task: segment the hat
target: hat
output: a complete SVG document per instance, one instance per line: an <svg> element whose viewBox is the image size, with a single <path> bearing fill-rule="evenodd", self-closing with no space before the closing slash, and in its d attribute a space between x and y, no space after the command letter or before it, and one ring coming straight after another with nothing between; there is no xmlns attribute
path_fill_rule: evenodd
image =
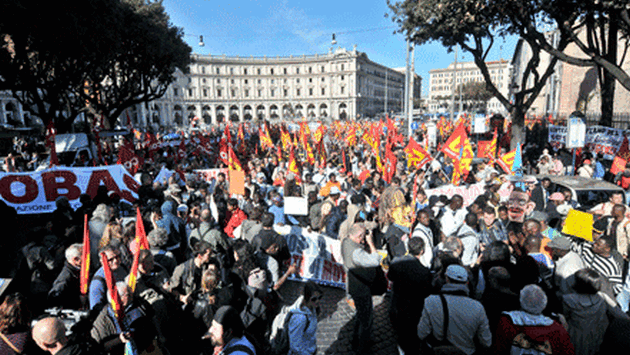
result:
<svg viewBox="0 0 630 355"><path fill-rule="evenodd" d="M608 224L608 218L604 217L597 220L593 223L593 232L599 233L599 234L603 233L606 229Z"/></svg>
<svg viewBox="0 0 630 355"><path fill-rule="evenodd" d="M591 160L587 159L585 160L584 160L583 164L587 165L591 164Z"/></svg>
<svg viewBox="0 0 630 355"><path fill-rule="evenodd" d="M571 246L571 241L568 237L562 236L557 236L547 244L548 247L553 249L564 250L570 250Z"/></svg>
<svg viewBox="0 0 630 355"><path fill-rule="evenodd" d="M271 199L275 202L282 202L282 196L278 195L272 198L274 199Z"/></svg>
<svg viewBox="0 0 630 355"><path fill-rule="evenodd" d="M553 201L555 200L558 201L561 201L565 199L563 194L559 192L556 192L550 195L549 199Z"/></svg>
<svg viewBox="0 0 630 355"><path fill-rule="evenodd" d="M568 215L569 211L573 208L570 205L565 204L558 206L556 209L558 213L564 216Z"/></svg>
<svg viewBox="0 0 630 355"><path fill-rule="evenodd" d="M213 319L215 321L223 326L224 332L230 330L236 331L238 333L242 332L244 327L240 316L238 312L231 306L221 306L216 312Z"/></svg>
<svg viewBox="0 0 630 355"><path fill-rule="evenodd" d="M529 218L540 222L547 222L549 217L547 213L540 211L533 211L529 216Z"/></svg>
<svg viewBox="0 0 630 355"><path fill-rule="evenodd" d="M265 174L262 172L260 172L256 174L256 178L266 178Z"/></svg>
<svg viewBox="0 0 630 355"><path fill-rule="evenodd" d="M177 212L187 212L188 210L188 206L185 204L180 204L177 208Z"/></svg>
<svg viewBox="0 0 630 355"><path fill-rule="evenodd" d="M331 195L340 194L340 191L338 187L336 186L332 186L330 189L330 190L329 194Z"/></svg>
<svg viewBox="0 0 630 355"><path fill-rule="evenodd" d="M468 280L468 274L465 268L461 266L456 264L453 264L448 266L446 271L445 276L454 281L459 282L467 282Z"/></svg>

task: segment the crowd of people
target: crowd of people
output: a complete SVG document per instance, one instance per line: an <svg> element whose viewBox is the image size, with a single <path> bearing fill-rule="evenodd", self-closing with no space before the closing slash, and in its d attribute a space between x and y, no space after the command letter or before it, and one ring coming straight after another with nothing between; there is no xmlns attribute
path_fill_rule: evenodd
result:
<svg viewBox="0 0 630 355"><path fill-rule="evenodd" d="M419 168L409 164L401 142L392 145L398 161L391 176L378 168L378 155L362 142L351 145L343 140L321 139L326 155L309 164L306 149L294 146L301 166L298 171L288 163L288 152L259 149L259 138L248 134L247 140L233 144L245 172L244 195L230 194L230 182L223 172L206 181L194 170L225 167L218 154L178 154L178 147L163 146L151 154L136 173L140 186L133 206L102 185L95 196L81 195L77 210L64 196L57 198L54 213L41 216L39 226L29 226L11 286L0 307L0 355L46 352L53 354L122 354L127 347L148 353L235 354L317 354L318 308L327 288L311 281L301 283L301 296L289 305L281 296L291 279L300 279L300 265L293 264L286 239L273 228L280 226L297 226L339 241L346 275L347 302L356 310L351 348L358 354L369 354L373 345L373 295L391 293L390 316L399 349L406 354L448 353L477 354L604 354L623 348L628 342L630 289L628 262L630 224L622 192L589 211L595 216L591 241L560 233L569 210L579 207L572 193L552 192L550 180L508 177L486 161L475 166L465 181L484 185L483 193L469 201L457 194L451 196L431 194L430 189L448 183L452 161L438 158ZM79 292L85 215L89 223L91 276L88 293ZM44 312L53 307L87 312L73 327L69 337L64 319ZM284 209L285 197L306 198L309 213L300 216ZM113 310L107 283L110 270L122 305L122 315ZM550 157L543 153L537 169L565 173ZM141 249L136 240L136 223L143 223L150 249ZM138 279L134 290L129 285L129 273L138 252ZM155 180L164 167L173 173L164 181ZM191 138L186 151L194 152L196 143ZM213 132L209 139L225 137L223 132ZM142 142L136 142L137 152L143 150ZM498 192L504 188L510 192L502 197ZM143 221L135 220L138 207Z"/></svg>

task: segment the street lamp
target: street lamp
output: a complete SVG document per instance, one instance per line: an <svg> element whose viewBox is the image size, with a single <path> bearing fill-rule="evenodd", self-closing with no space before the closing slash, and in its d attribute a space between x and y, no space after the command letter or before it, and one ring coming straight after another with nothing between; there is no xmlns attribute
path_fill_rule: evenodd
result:
<svg viewBox="0 0 630 355"><path fill-rule="evenodd" d="M205 45L204 40L203 42L203 37L201 34L199 37L199 41L198 45L201 47L204 47Z"/></svg>

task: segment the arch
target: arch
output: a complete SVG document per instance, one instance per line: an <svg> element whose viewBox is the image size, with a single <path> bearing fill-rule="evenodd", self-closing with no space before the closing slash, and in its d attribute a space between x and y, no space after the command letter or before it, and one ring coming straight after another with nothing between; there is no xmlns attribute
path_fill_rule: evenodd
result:
<svg viewBox="0 0 630 355"><path fill-rule="evenodd" d="M282 114L283 118L285 118L293 116L293 109L290 104L284 104L282 108Z"/></svg>
<svg viewBox="0 0 630 355"><path fill-rule="evenodd" d="M346 119L347 117L347 107L346 103L341 103L339 106L339 118L342 119Z"/></svg>
<svg viewBox="0 0 630 355"><path fill-rule="evenodd" d="M8 102L5 106L5 110L8 111L13 111L15 110L15 106L13 102Z"/></svg>
<svg viewBox="0 0 630 355"><path fill-rule="evenodd" d="M243 119L248 121L251 120L252 120L253 116L252 111L252 107L249 105L245 105L243 111Z"/></svg>
<svg viewBox="0 0 630 355"><path fill-rule="evenodd" d="M319 116L322 117L328 117L328 108L326 104L324 103L322 103L319 108Z"/></svg>
<svg viewBox="0 0 630 355"><path fill-rule="evenodd" d="M183 120L181 112L176 111L174 115L174 123L178 125L179 125L183 124Z"/></svg>
<svg viewBox="0 0 630 355"><path fill-rule="evenodd" d="M315 111L315 105L313 104L309 104L307 107L307 117L312 118L314 118L316 116Z"/></svg>
<svg viewBox="0 0 630 355"><path fill-rule="evenodd" d="M176 111L180 111L182 110L182 106L178 105L175 105L173 109ZM135 107L134 108L135 110Z"/></svg>
<svg viewBox="0 0 630 355"><path fill-rule="evenodd" d="M278 107L274 104L275 105L271 105L269 109L270 109L270 118L275 119L279 117L278 114Z"/></svg>
<svg viewBox="0 0 630 355"><path fill-rule="evenodd" d="M299 119L300 119L304 116L303 111L303 106L301 104L297 104L295 107L295 116Z"/></svg>
<svg viewBox="0 0 630 355"><path fill-rule="evenodd" d="M204 105L202 109L204 111L210 111L211 109L209 105Z"/></svg>
<svg viewBox="0 0 630 355"><path fill-rule="evenodd" d="M189 105L187 108L188 111L195 111L196 109L197 108L193 105Z"/></svg>
<svg viewBox="0 0 630 355"><path fill-rule="evenodd" d="M204 113L202 116L203 122L208 125L210 125L212 120L211 119L211 115L207 113Z"/></svg>
<svg viewBox="0 0 630 355"><path fill-rule="evenodd" d="M223 122L225 118L225 110L224 106L220 105L216 107L216 122L219 123Z"/></svg>
<svg viewBox="0 0 630 355"><path fill-rule="evenodd" d="M256 117L260 120L264 120L265 116L265 109L264 105L258 105L256 108Z"/></svg>
<svg viewBox="0 0 630 355"><path fill-rule="evenodd" d="M239 110L238 106L234 105L231 105L229 111L229 117L230 121L237 122L239 121Z"/></svg>

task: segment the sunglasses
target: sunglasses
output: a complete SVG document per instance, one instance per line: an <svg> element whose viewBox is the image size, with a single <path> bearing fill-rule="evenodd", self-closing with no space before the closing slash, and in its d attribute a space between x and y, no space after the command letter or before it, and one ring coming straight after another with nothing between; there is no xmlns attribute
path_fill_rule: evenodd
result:
<svg viewBox="0 0 630 355"><path fill-rule="evenodd" d="M314 296L309 299L313 302L321 301L320 300L322 299L322 295L317 295L319 296Z"/></svg>
<svg viewBox="0 0 630 355"><path fill-rule="evenodd" d="M112 257L107 259L108 262L111 262L115 260L120 260L120 255L116 255Z"/></svg>

